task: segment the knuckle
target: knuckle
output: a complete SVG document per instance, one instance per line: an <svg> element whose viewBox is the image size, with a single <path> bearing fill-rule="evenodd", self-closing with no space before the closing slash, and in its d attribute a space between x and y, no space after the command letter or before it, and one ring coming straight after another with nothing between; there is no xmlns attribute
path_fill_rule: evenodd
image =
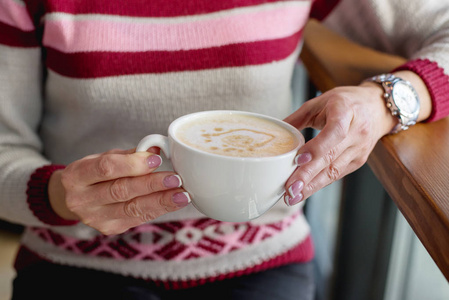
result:
<svg viewBox="0 0 449 300"><path fill-rule="evenodd" d="M108 155L104 155L99 157L96 164L96 170L98 174L102 177L108 178L113 174L114 170L114 164L110 156Z"/></svg>
<svg viewBox="0 0 449 300"><path fill-rule="evenodd" d="M167 212L173 211L173 207L169 206L171 205L167 205L169 203L173 204L174 203L172 201L168 201L168 196L171 194L169 193L160 193L156 200L157 204L157 210L162 212L162 214L169 213Z"/></svg>
<svg viewBox="0 0 449 300"><path fill-rule="evenodd" d="M134 199L135 200L131 200L125 203L124 207L124 211L125 215L129 217L136 218L140 217L144 214L141 207L138 202Z"/></svg>
<svg viewBox="0 0 449 300"><path fill-rule="evenodd" d="M126 183L126 179L115 179L110 186L109 191L109 192L111 196L114 201L119 202L127 200L130 198L130 192Z"/></svg>
<svg viewBox="0 0 449 300"><path fill-rule="evenodd" d="M368 153L367 155L361 156L355 159L354 162L355 166L358 168L362 166L367 162L368 158Z"/></svg>
<svg viewBox="0 0 449 300"><path fill-rule="evenodd" d="M140 221L143 223L146 223L151 221L157 218L159 216L157 216L153 213L149 212L144 214L140 217Z"/></svg>
<svg viewBox="0 0 449 300"><path fill-rule="evenodd" d="M315 193L316 185L312 182L308 183L304 188L304 192L303 193L304 195L308 194L306 195L311 195Z"/></svg>
<svg viewBox="0 0 449 300"><path fill-rule="evenodd" d="M326 164L330 165L336 158L337 156L337 152L336 148L331 148L324 156L323 158Z"/></svg>
<svg viewBox="0 0 449 300"><path fill-rule="evenodd" d="M359 133L362 137L366 137L370 135L371 133L371 127L369 122L365 121L360 124L359 125Z"/></svg>
<svg viewBox="0 0 449 300"><path fill-rule="evenodd" d="M171 199L172 199L171 196L173 194L168 193L164 193L164 196L159 197L158 202L159 207L162 209L163 209L164 213L166 213L174 211L178 208L177 207Z"/></svg>
<svg viewBox="0 0 449 300"><path fill-rule="evenodd" d="M148 193L152 193L161 189L160 186L161 183L153 178L146 181L146 188Z"/></svg>
<svg viewBox="0 0 449 300"><path fill-rule="evenodd" d="M333 164L331 164L327 169L327 175L330 180L335 181L339 179L341 174L340 169L338 168Z"/></svg>
<svg viewBox="0 0 449 300"><path fill-rule="evenodd" d="M345 120L347 118L338 118L338 120L336 120L333 126L335 131L334 134L341 139L344 139L347 135L349 126L347 126L347 124Z"/></svg>
<svg viewBox="0 0 449 300"><path fill-rule="evenodd" d="M159 216L156 212L151 210L147 211L144 211L138 201L132 200L125 203L124 210L126 216L133 218L137 218L142 223L146 223L151 221L155 219Z"/></svg>

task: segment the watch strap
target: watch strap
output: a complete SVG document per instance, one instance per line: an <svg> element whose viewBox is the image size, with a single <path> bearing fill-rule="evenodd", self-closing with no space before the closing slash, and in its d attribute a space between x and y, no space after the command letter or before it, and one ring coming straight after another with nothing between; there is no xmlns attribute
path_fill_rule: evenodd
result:
<svg viewBox="0 0 449 300"><path fill-rule="evenodd" d="M409 82L398 77L392 74L387 73L379 75L366 79L365 81L378 83L384 90L383 98L387 107L393 116L397 118L398 122L395 126L390 133L391 134L397 133L401 131L406 130L411 126L415 124L417 120L418 114L417 114L411 118L401 115L400 111L396 105L393 98L393 90L394 86L397 82L402 81L411 87L412 90L414 90L413 86Z"/></svg>

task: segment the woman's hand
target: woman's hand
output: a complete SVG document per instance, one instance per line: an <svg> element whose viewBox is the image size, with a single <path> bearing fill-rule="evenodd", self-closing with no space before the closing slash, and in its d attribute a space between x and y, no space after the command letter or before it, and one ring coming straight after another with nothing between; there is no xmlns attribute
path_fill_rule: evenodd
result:
<svg viewBox="0 0 449 300"><path fill-rule="evenodd" d="M384 92L381 86L372 82L364 82L360 86L344 87L336 88L314 99L308 101L294 113L284 120L300 130L309 127L321 130L319 134L302 147L296 160L299 167L292 175L286 183L287 193L285 199L286 205L293 205L309 197L320 189L354 171L363 165L377 142L381 137L391 132L398 121L387 108L382 96ZM418 122L425 120L429 117L432 111L432 103L430 94L422 78L412 71L400 71L393 73L398 77L410 81L418 93L420 100L420 110L418 118Z"/></svg>
<svg viewBox="0 0 449 300"><path fill-rule="evenodd" d="M393 129L398 120L388 111L382 98L383 91L381 87L374 83L365 83L360 86L336 88L308 101L285 120L300 130L309 127L321 130L319 134L304 145L300 150L296 160L299 166L286 183L286 194L285 201L287 205L294 205L309 197L317 191L335 181L356 170L364 164L378 140Z"/></svg>
<svg viewBox="0 0 449 300"><path fill-rule="evenodd" d="M119 234L131 228L152 220L169 212L175 211L189 204L191 198L181 187L181 178L172 172L153 172L162 162L160 156L149 152L140 152L136 153L132 150L113 150L100 154L88 156L69 165L63 170L57 171L51 176L49 184L49 197L52 207L57 214L66 219L79 220L106 235Z"/></svg>

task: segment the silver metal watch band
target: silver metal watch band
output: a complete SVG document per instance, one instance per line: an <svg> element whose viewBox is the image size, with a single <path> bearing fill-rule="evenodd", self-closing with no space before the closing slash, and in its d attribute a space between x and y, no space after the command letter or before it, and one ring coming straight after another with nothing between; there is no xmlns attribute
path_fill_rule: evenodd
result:
<svg viewBox="0 0 449 300"><path fill-rule="evenodd" d="M384 90L383 97L387 107L390 111L392 115L398 119L398 124L394 127L390 133L394 134L407 129L412 125L416 124L418 113L411 115L412 116L402 114L400 110L396 105L392 95L394 86L397 82L401 81L408 85L414 92L417 98L417 94L411 83L400 78L392 74L382 74L366 79L365 81L375 82L382 86ZM415 99L418 101L418 108L419 106L419 99Z"/></svg>

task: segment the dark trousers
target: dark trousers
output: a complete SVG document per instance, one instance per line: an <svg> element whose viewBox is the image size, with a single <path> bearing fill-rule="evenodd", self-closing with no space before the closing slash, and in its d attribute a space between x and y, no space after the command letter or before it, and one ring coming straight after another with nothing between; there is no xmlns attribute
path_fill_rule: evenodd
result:
<svg viewBox="0 0 449 300"><path fill-rule="evenodd" d="M46 299L44 300L62 299L66 300L73 299L87 300L91 299L100 300L136 300L145 299L149 300L208 299L216 300L221 299L254 300L274 299L279 300L313 300L314 296L313 269L312 263L294 264L280 267L262 272L240 277L216 282L197 287L179 290L167 290L145 281L104 272L58 265L43 262L20 271L13 283L13 300Z"/></svg>

